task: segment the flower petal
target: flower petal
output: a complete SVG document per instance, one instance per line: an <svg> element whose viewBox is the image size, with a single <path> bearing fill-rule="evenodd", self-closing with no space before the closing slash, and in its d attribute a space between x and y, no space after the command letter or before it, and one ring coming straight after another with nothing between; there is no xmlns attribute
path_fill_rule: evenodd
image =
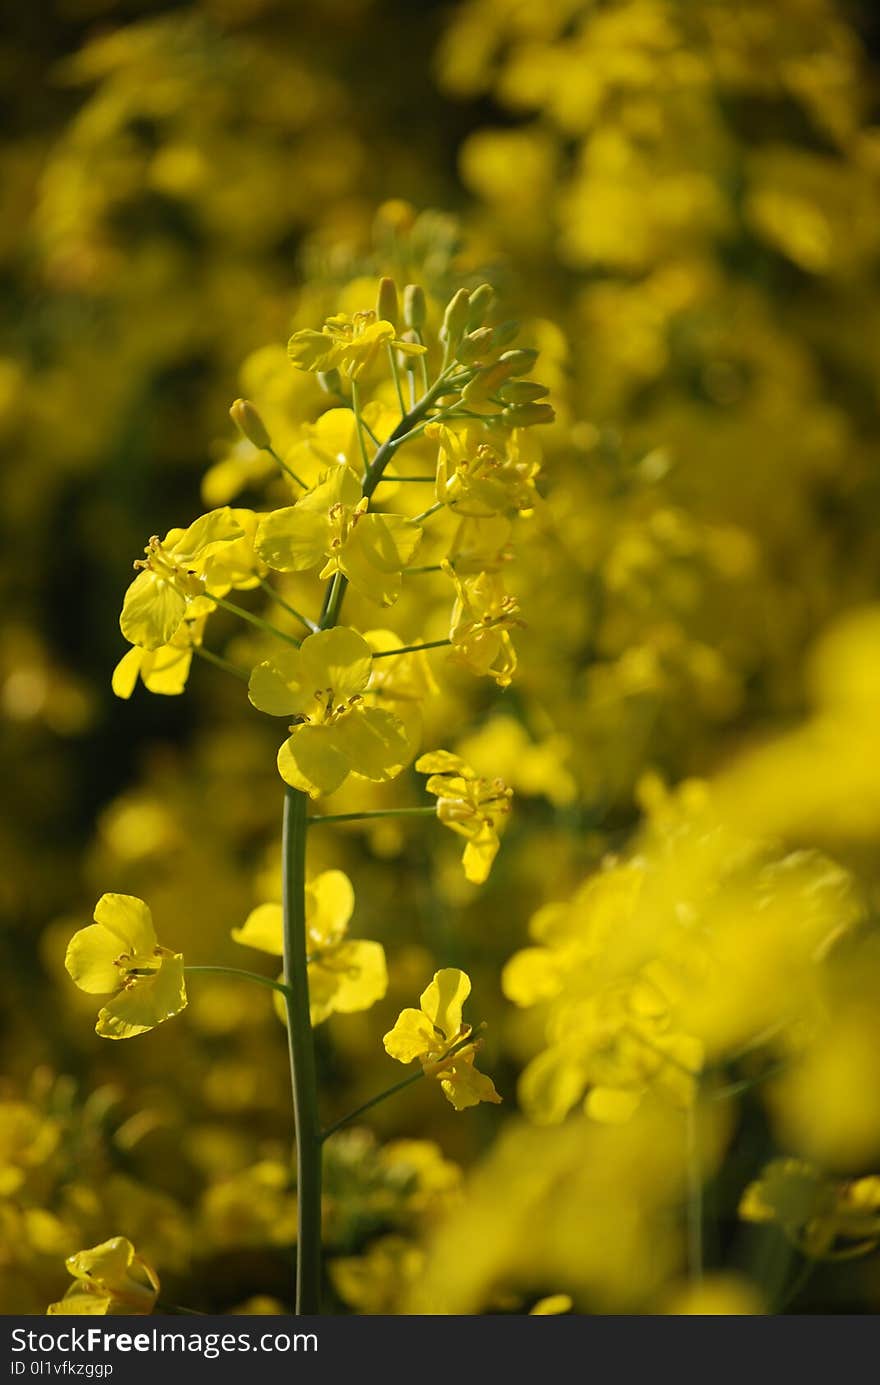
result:
<svg viewBox="0 0 880 1385"><path fill-rule="evenodd" d="M436 972L432 981L420 996L421 1009L434 1026L450 1040L458 1035L462 1027L462 1007L471 990L471 982L466 973L457 968L445 968Z"/></svg>
<svg viewBox="0 0 880 1385"><path fill-rule="evenodd" d="M242 927L230 930L233 940L242 945L251 947L274 956L283 956L283 914L282 905L275 903L266 903L252 910Z"/></svg>
<svg viewBox="0 0 880 1385"><path fill-rule="evenodd" d="M112 690L117 697L127 700L132 696L144 656L144 650L134 645L120 659L113 672L111 680Z"/></svg>
<svg viewBox="0 0 880 1385"><path fill-rule="evenodd" d="M485 1101L494 1104L498 1104L502 1101L490 1077L478 1071L474 1065L474 1053L462 1054L440 1079L440 1083L445 1095L456 1110L463 1110Z"/></svg>
<svg viewBox="0 0 880 1385"><path fill-rule="evenodd" d="M306 923L310 944L317 948L324 948L337 945L343 938L354 909L355 897L351 881L345 873L339 870L328 870L320 874L306 885Z"/></svg>
<svg viewBox="0 0 880 1385"><path fill-rule="evenodd" d="M357 706L338 720L334 727L337 745L346 758L351 770L361 776L374 782L382 782L395 777L406 764L409 754L409 743L403 724L395 714L380 708Z"/></svg>
<svg viewBox="0 0 880 1385"><path fill-rule="evenodd" d="M365 940L354 940L343 943L326 955L326 959L318 959L308 965L311 1006L311 1021L314 1026L321 1023L332 1013L354 1013L366 1010L385 995L388 983L387 966L383 947L377 942Z"/></svg>
<svg viewBox="0 0 880 1385"><path fill-rule="evenodd" d="M382 1041L386 1051L389 1055L402 1063L409 1063L416 1058L427 1055L437 1048L438 1040L430 1021L422 1011L410 1007L402 1011L392 1030L385 1034Z"/></svg>
<svg viewBox="0 0 880 1385"><path fill-rule="evenodd" d="M296 728L279 749L277 763L280 775L287 784L314 797L334 792L346 778L350 769L347 758L336 745L336 727L324 725L304 725Z"/></svg>
<svg viewBox="0 0 880 1385"><path fill-rule="evenodd" d="M125 638L132 644L148 650L157 649L171 640L183 619L186 609L186 598L167 580L148 570L140 572L127 589L120 618L120 629Z"/></svg>
<svg viewBox="0 0 880 1385"><path fill-rule="evenodd" d="M119 988L122 979L121 972L114 962L123 950L118 937L99 924L92 924L75 933L68 944L65 959L66 970L79 988L88 994L109 995Z"/></svg>
<svg viewBox="0 0 880 1385"><path fill-rule="evenodd" d="M113 1039L124 1039L143 1033L179 1013L187 1005L182 954L166 953L158 969L148 976L132 979L99 1013L96 1031L100 1036Z"/></svg>
<svg viewBox="0 0 880 1385"><path fill-rule="evenodd" d="M272 569L282 572L307 570L322 562L328 542L328 523L326 514L300 504L273 511L262 519L256 534L255 549L260 558Z"/></svg>
<svg viewBox="0 0 880 1385"><path fill-rule="evenodd" d="M302 662L301 682L312 692L332 689L336 705L363 692L369 680L372 661L372 652L363 637L348 627L341 626L309 636L304 640L300 651Z"/></svg>
<svg viewBox="0 0 880 1385"><path fill-rule="evenodd" d="M146 955L158 945L150 908L138 897L114 893L105 893L96 904L93 916L96 923L107 929L125 945L125 950L132 954Z"/></svg>
<svg viewBox="0 0 880 1385"><path fill-rule="evenodd" d="M276 716L289 716L305 712L312 705L314 689L305 687L301 651L290 650L261 663L252 669L248 685L248 696L251 703L257 710Z"/></svg>

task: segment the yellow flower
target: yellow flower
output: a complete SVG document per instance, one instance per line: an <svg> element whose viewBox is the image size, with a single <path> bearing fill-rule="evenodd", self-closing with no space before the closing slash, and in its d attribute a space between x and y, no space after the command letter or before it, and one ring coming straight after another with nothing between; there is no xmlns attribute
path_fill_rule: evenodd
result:
<svg viewBox="0 0 880 1385"><path fill-rule="evenodd" d="M363 695L370 680L372 651L360 635L343 626L307 637L299 650L291 650L255 667L250 677L249 696L254 707L271 715L297 717L290 736L278 752L278 770L286 783L315 797L335 791L351 772L378 783L398 775L408 757L408 744L402 723L394 714L384 709L365 705Z"/></svg>
<svg viewBox="0 0 880 1385"><path fill-rule="evenodd" d="M303 370L314 372L327 372L335 368L351 379L357 379L389 346L408 355L423 355L426 348L417 344L396 339L394 326L390 322L379 319L373 309L349 314L338 314L327 319L321 332L308 329L295 332L288 342L288 354L294 365Z"/></svg>
<svg viewBox="0 0 880 1385"><path fill-rule="evenodd" d="M193 649L201 645L206 613L191 619L185 618L169 643L154 650L147 650L135 645L126 651L114 670L111 683L114 694L123 699L131 698L139 675L147 690L154 694L177 695L184 691L192 664Z"/></svg>
<svg viewBox="0 0 880 1385"><path fill-rule="evenodd" d="M555 1294L541 1299L535 1303L529 1311L529 1315L559 1315L571 1312L573 1305L571 1297L566 1294Z"/></svg>
<svg viewBox="0 0 880 1385"><path fill-rule="evenodd" d="M155 1272L136 1252L131 1242L123 1236L116 1236L95 1247L69 1256L66 1261L66 1267L75 1280L61 1301L49 1305L46 1315L149 1315L155 1306L159 1291L159 1279Z"/></svg>
<svg viewBox="0 0 880 1385"><path fill-rule="evenodd" d="M447 968L436 972L432 981L421 995L419 1011L411 1008L402 1011L392 1030L383 1037L383 1044L389 1055L404 1064L420 1059L425 1075L439 1080L444 1093L456 1110L468 1108L482 1101L497 1103L501 1101L490 1078L478 1071L473 1064L479 1042L467 1042L472 1031L462 1020L462 1006L472 990L467 974L456 968Z"/></svg>
<svg viewBox="0 0 880 1385"><path fill-rule="evenodd" d="M425 436L439 441L436 498L462 516L481 518L530 509L538 499L533 480L540 466L540 452L537 444L530 435L519 430L503 436L469 426L459 431L434 422L425 429Z"/></svg>
<svg viewBox="0 0 880 1385"><path fill-rule="evenodd" d="M382 1315L396 1312L403 1295L424 1271L426 1257L423 1249L399 1235L390 1234L374 1240L363 1255L340 1257L330 1261L329 1272L334 1288L341 1299L357 1312L367 1315Z"/></svg>
<svg viewBox="0 0 880 1385"><path fill-rule="evenodd" d="M397 599L401 586L401 574L415 553L423 534L419 526L403 516L368 512L368 500L361 496L361 483L349 466L335 465L319 484L293 506L281 508L262 518L256 538L256 551L269 567L282 572L305 571L321 565L321 580L342 572L356 591L386 607Z"/></svg>
<svg viewBox="0 0 880 1385"><path fill-rule="evenodd" d="M506 592L500 572L482 572L460 579L446 563L446 570L454 582L457 594L451 617L450 636L452 647L450 662L460 665L478 676L491 676L501 688L510 684L517 665L517 657L509 632L510 627L523 624L518 618L519 608L515 598Z"/></svg>
<svg viewBox="0 0 880 1385"><path fill-rule="evenodd" d="M184 619L188 606L204 591L203 574L206 562L219 548L242 536L244 531L227 506L202 516L185 530L171 529L163 541L154 535L145 550L146 558L135 563L135 567L141 569L125 594L120 621L121 632L130 643L148 650L156 650L170 643Z"/></svg>
<svg viewBox="0 0 880 1385"><path fill-rule="evenodd" d="M466 878L473 883L480 884L486 881L500 844L499 831L510 811L512 792L499 778L488 780L480 777L459 757L445 750L438 750L421 756L415 766L418 771L430 775L426 785L427 792L437 795L437 817L450 829L468 840L462 857Z"/></svg>
<svg viewBox="0 0 880 1385"><path fill-rule="evenodd" d="M187 1003L182 956L158 945L149 907L139 898L120 894L103 894L94 911L95 923L77 932L68 945L65 961L67 971L80 989L90 994L111 995L112 999L99 1011L96 1032L103 1037L121 1039L143 1033L180 1012Z"/></svg>
<svg viewBox="0 0 880 1385"><path fill-rule="evenodd" d="M810 1164L793 1158L771 1160L763 1169L760 1178L747 1187L740 1202L739 1214L746 1222L775 1223L804 1256L813 1259L847 1259L873 1251L880 1240L880 1176L870 1176L848 1181L834 1179ZM837 1241L845 1243L837 1249Z"/></svg>
<svg viewBox="0 0 880 1385"><path fill-rule="evenodd" d="M366 1010L385 995L388 981L384 949L377 941L345 940L354 904L354 893L348 877L339 870L328 870L306 885L306 920L311 1024L319 1025L333 1013L353 1013ZM283 918L281 904L267 903L253 910L241 928L232 930L234 941L279 957L283 955ZM284 1018L283 1002L279 1009Z"/></svg>

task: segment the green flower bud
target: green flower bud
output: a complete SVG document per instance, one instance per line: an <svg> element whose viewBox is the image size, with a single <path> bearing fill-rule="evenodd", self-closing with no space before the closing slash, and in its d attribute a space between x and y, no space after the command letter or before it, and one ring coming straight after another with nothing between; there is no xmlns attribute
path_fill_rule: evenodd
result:
<svg viewBox="0 0 880 1385"><path fill-rule="evenodd" d="M483 324L495 301L495 294L491 284L483 283L469 295L469 314L467 322L467 331L472 331Z"/></svg>
<svg viewBox="0 0 880 1385"><path fill-rule="evenodd" d="M552 423L555 419L555 413L551 405L539 403L525 403L525 404L510 406L503 411L504 420L512 427L524 427Z"/></svg>
<svg viewBox="0 0 880 1385"><path fill-rule="evenodd" d="M453 296L447 305L440 333L440 339L453 347L457 346L466 328L470 309L470 297L466 289L460 289Z"/></svg>
<svg viewBox="0 0 880 1385"><path fill-rule="evenodd" d="M229 415L244 437L260 450L267 450L271 448L271 438L258 411L250 401L245 399L237 399L229 409Z"/></svg>
<svg viewBox="0 0 880 1385"><path fill-rule="evenodd" d="M424 291L420 285L414 284L407 284L404 290L403 301L403 313L406 326L418 331L424 327L427 316L427 305Z"/></svg>
<svg viewBox="0 0 880 1385"><path fill-rule="evenodd" d="M384 275L379 282L377 301L377 315L380 320L389 322L396 328L398 324L399 312L398 292L394 280Z"/></svg>
<svg viewBox="0 0 880 1385"><path fill-rule="evenodd" d="M507 366L509 375L520 375L526 373L535 363L539 354L537 350L522 348L518 348L504 353L499 359Z"/></svg>
<svg viewBox="0 0 880 1385"><path fill-rule="evenodd" d="M484 327L468 333L462 341L457 350L457 359L466 364L473 364L482 356L492 349L494 334L492 328Z"/></svg>
<svg viewBox="0 0 880 1385"><path fill-rule="evenodd" d="M515 380L504 384L498 391L500 397L507 403L513 405L520 405L530 403L545 397L549 392L547 387L536 382Z"/></svg>

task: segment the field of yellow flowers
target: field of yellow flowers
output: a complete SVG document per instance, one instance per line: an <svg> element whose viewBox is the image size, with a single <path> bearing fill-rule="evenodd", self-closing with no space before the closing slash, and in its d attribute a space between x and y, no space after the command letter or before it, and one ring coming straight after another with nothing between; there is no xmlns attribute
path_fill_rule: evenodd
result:
<svg viewBox="0 0 880 1385"><path fill-rule="evenodd" d="M0 1037L0 1313L673 1314L875 1313L880 1300L880 132L872 7L838 0L349 0L59 0L51 20L29 6L5 20L0 148L0 432L3 440L0 659Z"/></svg>

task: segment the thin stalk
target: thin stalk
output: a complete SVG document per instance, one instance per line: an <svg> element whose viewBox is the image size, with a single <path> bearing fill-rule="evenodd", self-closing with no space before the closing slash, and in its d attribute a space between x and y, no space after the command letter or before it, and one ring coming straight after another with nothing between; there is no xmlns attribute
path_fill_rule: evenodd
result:
<svg viewBox="0 0 880 1385"><path fill-rule="evenodd" d="M331 628L338 620L345 592L348 584L346 579L342 573L336 572L328 587L318 629L323 630Z"/></svg>
<svg viewBox="0 0 880 1385"><path fill-rule="evenodd" d="M258 629L298 648L301 642L293 636L279 629L267 621L247 610L225 599L208 592L204 593L217 605L244 620Z"/></svg>
<svg viewBox="0 0 880 1385"><path fill-rule="evenodd" d="M363 424L359 401L359 392L357 382L352 379L352 405L356 421L356 429L360 452L365 474L367 473L370 464L363 433Z"/></svg>
<svg viewBox="0 0 880 1385"><path fill-rule="evenodd" d="M419 652L439 647L450 646L452 641L447 638L414 645L381 651L374 652L372 656L374 660L377 659L415 652Z"/></svg>
<svg viewBox="0 0 880 1385"><path fill-rule="evenodd" d="M323 1142L339 1130L385 1100L393 1096L431 1074L421 1069L380 1092L335 1122L323 1131L321 1138ZM444 1061L473 1043L473 1037L469 1035L451 1047L445 1056Z"/></svg>
<svg viewBox="0 0 880 1385"><path fill-rule="evenodd" d="M402 417L406 415L407 411L406 405L404 399L398 366L393 347L389 343L387 349L390 367L399 403L400 411Z"/></svg>
<svg viewBox="0 0 880 1385"><path fill-rule="evenodd" d="M201 646L194 646L194 651L198 657L247 683L249 679L248 672L210 650Z"/></svg>
<svg viewBox="0 0 880 1385"><path fill-rule="evenodd" d="M689 1104L685 1113L686 1133L687 1228L688 1272L691 1283L698 1285L703 1279L702 1192L702 1174L695 1104Z"/></svg>
<svg viewBox="0 0 880 1385"><path fill-rule="evenodd" d="M285 474L304 490L308 489L306 484L287 464L271 445L265 449L270 454L284 474Z"/></svg>
<svg viewBox="0 0 880 1385"><path fill-rule="evenodd" d="M218 965L185 965L184 970L185 974L216 974L229 976L255 983L289 997L289 989L285 984L260 974L237 968Z"/></svg>
<svg viewBox="0 0 880 1385"><path fill-rule="evenodd" d="M420 523L439 511L444 508L444 502L439 501L413 518L413 523Z"/></svg>
<svg viewBox="0 0 880 1385"><path fill-rule="evenodd" d="M436 481L434 476L409 476L387 475L382 478L381 484L413 483L432 484Z"/></svg>
<svg viewBox="0 0 880 1385"><path fill-rule="evenodd" d="M286 611L300 622L307 629L313 633L319 629L318 625L296 609L280 595L274 587L265 579L258 576L257 580L262 590Z"/></svg>
<svg viewBox="0 0 880 1385"><path fill-rule="evenodd" d="M436 816L436 809L434 805L427 806L394 808L341 814L323 814L310 816L308 820L308 826L333 822L346 822L386 818L394 818L414 816Z"/></svg>
<svg viewBox="0 0 880 1385"><path fill-rule="evenodd" d="M303 1315L320 1313L322 1236L321 1212L322 1192L321 1129L318 1108L314 1037L311 1023L307 963L305 895L305 855L307 816L307 795L287 786L285 793L282 835L284 980L286 988L287 1023L296 1138L298 1225L296 1288L296 1314Z"/></svg>

